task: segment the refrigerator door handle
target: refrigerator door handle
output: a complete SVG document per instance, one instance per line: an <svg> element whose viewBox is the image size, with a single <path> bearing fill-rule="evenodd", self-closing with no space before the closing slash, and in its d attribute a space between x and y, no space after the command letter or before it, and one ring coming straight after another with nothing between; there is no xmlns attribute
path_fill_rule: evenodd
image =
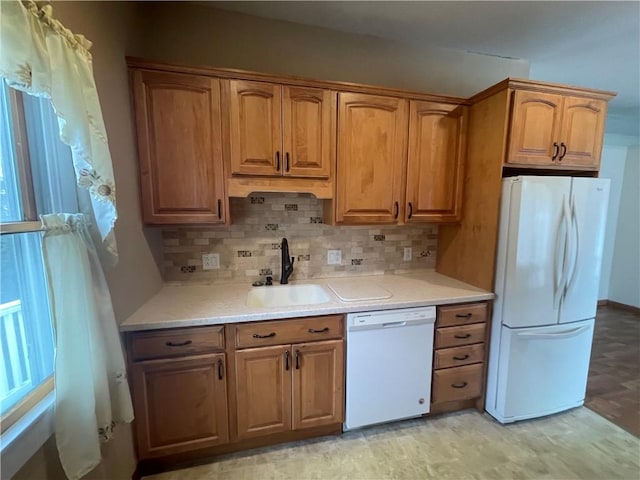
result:
<svg viewBox="0 0 640 480"><path fill-rule="evenodd" d="M520 337L524 337L532 339L549 339L566 338L576 336L585 331L589 330L590 326L583 326L574 329L568 330L563 331L555 333L517 333L516 335Z"/></svg>
<svg viewBox="0 0 640 480"><path fill-rule="evenodd" d="M558 310L560 306L560 302L565 293L565 289L567 272L566 247L570 227L569 216L569 212L567 204L567 200L563 198L563 203L560 221L556 238L554 261L554 297L553 299L554 309Z"/></svg>
<svg viewBox="0 0 640 480"><path fill-rule="evenodd" d="M575 279L578 267L579 241L579 233L577 221L575 197L572 195L570 218L570 234L573 238L573 242L568 243L570 246L568 256L571 260L571 267L568 271L568 274L566 282L565 294L571 287Z"/></svg>

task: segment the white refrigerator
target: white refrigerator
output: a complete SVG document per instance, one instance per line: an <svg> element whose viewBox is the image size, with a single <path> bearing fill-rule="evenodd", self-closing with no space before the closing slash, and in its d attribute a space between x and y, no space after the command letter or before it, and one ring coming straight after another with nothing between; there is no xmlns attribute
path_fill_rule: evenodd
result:
<svg viewBox="0 0 640 480"><path fill-rule="evenodd" d="M485 409L501 423L539 417L582 405L584 401L597 303L610 180L577 177L519 176L504 179L503 183L496 269L496 297L492 322Z"/></svg>

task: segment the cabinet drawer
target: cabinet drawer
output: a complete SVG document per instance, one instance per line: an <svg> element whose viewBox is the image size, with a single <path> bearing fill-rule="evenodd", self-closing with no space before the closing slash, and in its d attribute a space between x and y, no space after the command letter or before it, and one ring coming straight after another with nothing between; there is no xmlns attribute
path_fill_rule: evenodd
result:
<svg viewBox="0 0 640 480"><path fill-rule="evenodd" d="M470 365L434 371L433 377L432 394L432 403L436 403L468 399L477 397L481 394L482 380L483 364Z"/></svg>
<svg viewBox="0 0 640 480"><path fill-rule="evenodd" d="M473 304L446 306L437 307L437 327L445 327L457 325L462 325L476 323L485 322L487 318L487 303L476 303Z"/></svg>
<svg viewBox="0 0 640 480"><path fill-rule="evenodd" d="M219 351L224 349L224 326L212 326L210 327L197 327L177 329L171 329L149 332L141 332L132 334L130 338L130 353L133 361L156 358L189 355Z"/></svg>
<svg viewBox="0 0 640 480"><path fill-rule="evenodd" d="M453 367L483 362L485 348L484 343L479 343L479 344L443 349L435 351L434 362L434 368L437 369Z"/></svg>
<svg viewBox="0 0 640 480"><path fill-rule="evenodd" d="M343 316L337 315L335 316L322 316L299 319L284 320L250 323L237 325L235 343L237 348L247 348L261 346L278 345L319 340L343 338Z"/></svg>
<svg viewBox="0 0 640 480"><path fill-rule="evenodd" d="M457 346L466 345L483 342L485 338L485 323L481 323L477 324L459 326L442 328L436 328L435 349Z"/></svg>

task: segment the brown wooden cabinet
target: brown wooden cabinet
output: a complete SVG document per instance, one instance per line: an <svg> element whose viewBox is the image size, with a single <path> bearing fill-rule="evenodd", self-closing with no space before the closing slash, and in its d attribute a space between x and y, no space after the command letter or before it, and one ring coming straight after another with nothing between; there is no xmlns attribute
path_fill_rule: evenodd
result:
<svg viewBox="0 0 640 480"><path fill-rule="evenodd" d="M338 126L335 222L339 224L395 224L402 218L404 210L405 173L408 117L407 112L408 102L404 99L363 94L340 92L338 99Z"/></svg>
<svg viewBox="0 0 640 480"><path fill-rule="evenodd" d="M294 430L341 424L344 416L344 359L343 316L324 316L305 319L283 320L240 325L236 327L236 350L235 354L236 374L235 378L237 410L237 435L241 440ZM277 343L279 337L307 339L306 342L239 349L250 345L251 339L269 344ZM324 339L337 337L341 338L330 340ZM305 323L305 329L298 328Z"/></svg>
<svg viewBox="0 0 640 480"><path fill-rule="evenodd" d="M485 378L485 367L487 350L485 346L487 333L488 303L480 302L478 303L438 306L435 332L431 412L436 413L474 407L482 410Z"/></svg>
<svg viewBox="0 0 640 480"><path fill-rule="evenodd" d="M460 105L341 92L339 96L338 119L338 144L335 213L330 220L338 224L382 224L455 222L460 221L464 170L466 119L466 108Z"/></svg>
<svg viewBox="0 0 640 480"><path fill-rule="evenodd" d="M409 115L409 140L407 170L405 222L409 223L426 222L438 223L459 221L461 216L465 150L466 126L466 107L432 102L411 101Z"/></svg>
<svg viewBox="0 0 640 480"><path fill-rule="evenodd" d="M220 224L226 221L226 200L224 190L220 104L220 84L218 79L205 76L133 69L132 78L137 130L142 209L144 222L148 224Z"/></svg>
<svg viewBox="0 0 640 480"><path fill-rule="evenodd" d="M535 91L515 90L513 94L513 108L511 118L509 143L506 164L544 166L556 168L586 168L598 170L599 166L607 102L602 100Z"/></svg>
<svg viewBox="0 0 640 480"><path fill-rule="evenodd" d="M229 441L228 405L227 400L227 364L224 351L224 326L206 326L131 333L127 335L127 348L135 417L135 427L137 451L140 460L154 458L224 444Z"/></svg>
<svg viewBox="0 0 640 480"><path fill-rule="evenodd" d="M279 85L270 83L240 80L228 80L228 99L231 175L240 175L326 178L330 176L333 115L335 115L335 93L322 89Z"/></svg>

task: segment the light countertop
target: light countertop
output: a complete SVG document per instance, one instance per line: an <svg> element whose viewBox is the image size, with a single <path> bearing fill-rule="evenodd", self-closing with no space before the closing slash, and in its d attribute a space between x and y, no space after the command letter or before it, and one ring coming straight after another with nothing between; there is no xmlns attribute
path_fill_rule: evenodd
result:
<svg viewBox="0 0 640 480"><path fill-rule="evenodd" d="M279 283L272 286L253 287L247 284L208 284L165 285L160 291L120 325L120 331L133 331L222 324L331 314L335 314L480 301L494 299L494 294L429 270L399 275L384 275L329 278L290 282L290 285L319 284L326 292L331 300L322 304L272 307L251 307L246 304L247 293L253 288L279 288ZM365 282L386 289L392 296L388 298L345 302L340 300L327 285L361 284Z"/></svg>

